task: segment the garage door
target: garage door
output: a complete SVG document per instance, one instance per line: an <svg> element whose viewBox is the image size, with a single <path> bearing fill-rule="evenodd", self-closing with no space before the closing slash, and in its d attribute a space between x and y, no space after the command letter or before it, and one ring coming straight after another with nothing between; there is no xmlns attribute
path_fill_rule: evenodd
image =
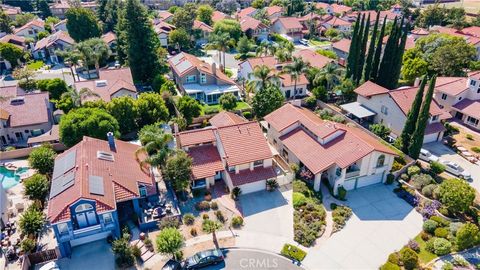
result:
<svg viewBox="0 0 480 270"><path fill-rule="evenodd" d="M374 184L381 183L383 178L383 173L379 174L378 174L362 177L363 178L358 178L356 186L356 188L359 188L367 186Z"/></svg>
<svg viewBox="0 0 480 270"><path fill-rule="evenodd" d="M357 178L351 178L353 179L348 179L344 181L343 187L347 190L351 190L355 189L355 185L356 185Z"/></svg>
<svg viewBox="0 0 480 270"><path fill-rule="evenodd" d="M111 234L110 230L109 232L105 232L99 233L92 235L76 239L70 241L70 244L72 247L88 243L106 238Z"/></svg>
<svg viewBox="0 0 480 270"><path fill-rule="evenodd" d="M435 134L429 134L424 136L424 142L423 140L424 145L426 143L438 141L437 140L439 134L437 133L433 133Z"/></svg>
<svg viewBox="0 0 480 270"><path fill-rule="evenodd" d="M261 191L266 189L266 180L262 180L264 181L253 182L253 183L246 184L239 186L242 191L242 194L246 194L254 192Z"/></svg>

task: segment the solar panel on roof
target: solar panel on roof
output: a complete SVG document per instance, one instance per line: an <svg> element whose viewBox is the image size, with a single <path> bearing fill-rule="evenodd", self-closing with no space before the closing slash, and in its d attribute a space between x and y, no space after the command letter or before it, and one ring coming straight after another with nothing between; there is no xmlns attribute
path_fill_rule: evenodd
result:
<svg viewBox="0 0 480 270"><path fill-rule="evenodd" d="M192 64L188 61L183 61L183 62L178 65L177 64L177 69L178 69L180 73L182 73L192 67Z"/></svg>
<svg viewBox="0 0 480 270"><path fill-rule="evenodd" d="M76 162L76 150L73 150L61 158L55 161L54 168L53 176L52 179L54 179L64 174L75 166Z"/></svg>
<svg viewBox="0 0 480 270"><path fill-rule="evenodd" d="M179 54L175 56L170 59L171 62L175 65L177 65L182 58L183 58L183 54Z"/></svg>
<svg viewBox="0 0 480 270"><path fill-rule="evenodd" d="M100 195L104 195L104 184L103 177L91 175L89 177L89 192L92 194Z"/></svg>
<svg viewBox="0 0 480 270"><path fill-rule="evenodd" d="M53 179L51 184L50 199L56 196L61 193L65 190L74 185L75 173L75 171L71 171L66 174L60 176L55 179Z"/></svg>

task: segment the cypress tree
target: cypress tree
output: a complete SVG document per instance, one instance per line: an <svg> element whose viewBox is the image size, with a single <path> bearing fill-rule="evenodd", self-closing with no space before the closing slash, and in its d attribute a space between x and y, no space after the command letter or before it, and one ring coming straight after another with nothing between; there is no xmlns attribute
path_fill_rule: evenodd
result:
<svg viewBox="0 0 480 270"><path fill-rule="evenodd" d="M415 130L418 117L422 103L423 98L424 94L424 90L426 85L427 79L428 78L424 77L421 82L421 84L417 92L409 112L408 112L406 121L404 127L400 136L400 138L402 145L402 152L408 155L408 150L412 136Z"/></svg>
<svg viewBox="0 0 480 270"><path fill-rule="evenodd" d="M377 12L376 19L370 41L368 53L365 65L364 76L364 81L369 81L371 72L373 59L375 52L375 45L377 36L379 19L380 15L380 12Z"/></svg>
<svg viewBox="0 0 480 270"><path fill-rule="evenodd" d="M352 36L352 38L347 59L347 63L346 78L350 78L352 75L353 65L355 65L356 61L356 55L358 39L358 33L360 25L359 26L360 18L360 12L357 17L357 18Z"/></svg>
<svg viewBox="0 0 480 270"><path fill-rule="evenodd" d="M421 148L423 144L425 130L428 123L428 120L430 116L429 110L431 104L435 86L436 78L435 74L430 81L429 87L420 111L416 127L411 139L411 142L408 149L409 154L412 158L417 159L419 155Z"/></svg>
<svg viewBox="0 0 480 270"><path fill-rule="evenodd" d="M397 46L396 42L398 42L397 36L398 32L397 21L395 18L392 29L386 44L383 55L378 74L377 83L385 88L392 89L391 85L390 78L392 74L392 65L394 65L394 60L396 52L396 48Z"/></svg>
<svg viewBox="0 0 480 270"><path fill-rule="evenodd" d="M356 78L355 84L359 85L358 84L361 79L363 71L365 60L366 49L369 36L370 20L370 14L369 14L366 21L365 20L364 30L363 34L361 47L360 49L358 61L358 65L356 70L356 74L355 78Z"/></svg>
<svg viewBox="0 0 480 270"><path fill-rule="evenodd" d="M386 18L385 16L383 22L379 37L378 38L374 56L371 69L371 74L369 80L371 80L376 81L378 76L378 71L381 59L382 48L384 35L385 33L386 22Z"/></svg>
<svg viewBox="0 0 480 270"><path fill-rule="evenodd" d="M406 43L408 36L409 23L408 22L406 26L403 30L403 33L401 33L401 38L398 46L396 50L396 54L395 57L393 70L391 78L393 88L396 88L398 81L400 77L401 69L403 60L403 56L405 49ZM401 31L400 29L399 32Z"/></svg>
<svg viewBox="0 0 480 270"><path fill-rule="evenodd" d="M365 14L363 14L362 17L359 30L357 34L356 49L356 53L355 51L356 58L354 59L354 63L352 63L352 78L353 82L357 82L357 78L358 72L357 72L360 59L362 58L361 51L363 43L363 36L365 25L364 26L365 18Z"/></svg>

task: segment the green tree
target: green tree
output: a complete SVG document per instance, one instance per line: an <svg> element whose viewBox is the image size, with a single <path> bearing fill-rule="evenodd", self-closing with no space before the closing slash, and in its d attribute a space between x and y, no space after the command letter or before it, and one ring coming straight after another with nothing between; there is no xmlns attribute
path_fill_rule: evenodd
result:
<svg viewBox="0 0 480 270"><path fill-rule="evenodd" d="M163 99L160 94L154 93L143 93L138 96L136 103L136 105L138 116L138 120L137 122L139 127L143 127L144 125L148 125L167 120L169 115L168 110Z"/></svg>
<svg viewBox="0 0 480 270"><path fill-rule="evenodd" d="M450 213L463 213L468 210L471 205L472 205L475 198L475 191L468 183L463 180L457 179L448 179L443 181L440 185L439 192L440 196L440 200L448 209Z"/></svg>
<svg viewBox="0 0 480 270"><path fill-rule="evenodd" d="M196 17L195 14L192 14L185 9L183 8L178 8L173 15L172 23L177 29L181 28L191 34L192 32L193 24Z"/></svg>
<svg viewBox="0 0 480 270"><path fill-rule="evenodd" d="M219 103L221 107L225 110L229 111L235 109L237 102L237 98L234 94L230 93L224 93L219 99Z"/></svg>
<svg viewBox="0 0 480 270"><path fill-rule="evenodd" d="M93 11L82 7L74 7L67 10L65 14L67 21L67 27L69 35L77 42L100 36L101 34L101 29L99 24Z"/></svg>
<svg viewBox="0 0 480 270"><path fill-rule="evenodd" d="M106 136L108 132L113 132L118 138L119 132L119 125L116 119L105 111L97 108L79 108L70 112L62 117L60 123L60 136L61 140L67 147L71 147L82 140L83 136L88 136L106 140Z"/></svg>
<svg viewBox="0 0 480 270"><path fill-rule="evenodd" d="M166 165L164 170L167 180L171 182L172 186L175 191L180 192L184 191L190 184L191 169L192 165L192 161L191 157L182 150L178 150L174 155L169 157L166 162Z"/></svg>
<svg viewBox="0 0 480 270"><path fill-rule="evenodd" d="M294 93L293 98L296 98L297 92L297 84L300 77L301 76L306 72L309 66L308 62L304 62L302 58L293 57L293 62L283 67L282 73L284 73L291 76L291 77L294 81Z"/></svg>
<svg viewBox="0 0 480 270"><path fill-rule="evenodd" d="M474 224L468 222L468 223L463 224L458 230L456 234L456 243L459 251L461 251L472 247L478 244L480 239L479 238L479 228Z"/></svg>
<svg viewBox="0 0 480 270"><path fill-rule="evenodd" d="M90 97L98 97L100 96L96 93L87 88L83 88L78 91L77 90L73 88L69 88L69 90L61 95L60 102L58 103L64 103L60 106L65 106L64 109L59 107L59 109L63 110L66 114L71 109L80 107L82 105L82 101L87 98Z"/></svg>
<svg viewBox="0 0 480 270"><path fill-rule="evenodd" d="M27 67L21 68L19 67L13 70L13 77L20 82L18 82L18 85L26 91L28 92L34 90L36 86L36 83L34 79L35 75L35 71Z"/></svg>
<svg viewBox="0 0 480 270"><path fill-rule="evenodd" d="M359 56L360 56L357 60L357 66L355 70L356 73L353 80L356 85L360 82L363 73L365 61L365 57L368 39L369 37L370 17L370 13L367 17L363 30L361 42L361 46L359 52Z"/></svg>
<svg viewBox="0 0 480 270"><path fill-rule="evenodd" d="M169 41L169 44L181 50L185 50L190 48L191 46L191 41L190 36L186 31L186 30L182 28L178 28L170 32L168 37Z"/></svg>
<svg viewBox="0 0 480 270"><path fill-rule="evenodd" d="M87 70L89 65L94 64L98 78L100 69L100 63L105 62L109 58L110 54L110 50L107 44L100 38L92 38L83 41L75 45L76 49L81 53L83 59L87 65Z"/></svg>
<svg viewBox="0 0 480 270"><path fill-rule="evenodd" d="M31 13L20 13L22 14L17 14L15 17L14 25L17 27L20 27L37 18L37 17L35 14Z"/></svg>
<svg viewBox="0 0 480 270"><path fill-rule="evenodd" d="M330 41L339 36L340 34L341 33L337 30L333 28L330 28L325 31L325 35Z"/></svg>
<svg viewBox="0 0 480 270"><path fill-rule="evenodd" d="M253 48L253 46L251 42L247 36L245 35L240 38L237 44L237 50L241 57L246 58L248 54Z"/></svg>
<svg viewBox="0 0 480 270"><path fill-rule="evenodd" d="M145 162L153 166L158 166L163 167L171 150L168 147L168 143L173 140L172 135L165 133L163 129L156 124L151 125L147 125L142 128L139 133L139 139L142 145L142 146L137 152L137 159L140 160L140 158L138 154L143 152L148 154L145 160L140 161L141 163Z"/></svg>
<svg viewBox="0 0 480 270"><path fill-rule="evenodd" d="M102 17L100 19L103 23L103 31L105 32L114 31L116 24L117 26L119 14L120 11L123 7L124 2L119 0L107 0L105 4L105 5Z"/></svg>
<svg viewBox="0 0 480 270"><path fill-rule="evenodd" d="M404 63L401 70L402 75L403 79L409 82L410 83L414 82L415 79L420 77L425 74L427 74L429 66L427 62L423 59L419 57L412 58L408 57L407 56L407 60ZM405 52L408 54L409 51Z"/></svg>
<svg viewBox="0 0 480 270"><path fill-rule="evenodd" d="M198 117L200 114L202 109L201 106L198 101L187 95L183 95L178 101L178 109L182 114L185 119L186 119L188 124L192 124L191 123L194 117Z"/></svg>
<svg viewBox="0 0 480 270"><path fill-rule="evenodd" d="M386 22L386 16L383 21L382 27L378 38L374 56L373 59L371 71L371 74L369 78L365 78L365 81L370 80L376 80L378 76L378 70L380 65L381 59L382 50L384 34L385 34Z"/></svg>
<svg viewBox="0 0 480 270"><path fill-rule="evenodd" d="M20 217L19 227L23 234L29 236L36 236L43 228L45 224L45 217L43 213L39 210L37 210L33 205L29 207L28 207Z"/></svg>
<svg viewBox="0 0 480 270"><path fill-rule="evenodd" d="M48 4L46 0L40 0L38 3L38 9L42 18L45 19L48 17L52 16L52 14Z"/></svg>
<svg viewBox="0 0 480 270"><path fill-rule="evenodd" d="M421 12L421 16L417 20L420 27L428 28L430 26L437 25L441 25L444 20L445 16L445 11L438 3L433 5L429 5Z"/></svg>
<svg viewBox="0 0 480 270"><path fill-rule="evenodd" d="M418 265L418 256L416 252L410 248L406 247L404 247L400 252L400 258L405 268L405 269L410 270L416 269Z"/></svg>
<svg viewBox="0 0 480 270"><path fill-rule="evenodd" d="M417 121L419 116L423 98L425 86L426 86L427 78L424 77L416 94L415 98L409 111L407 115L407 118L400 136L400 139L402 147L401 151L408 155L410 143L412 141L412 137L415 131Z"/></svg>
<svg viewBox="0 0 480 270"><path fill-rule="evenodd" d="M171 255L175 260L180 258L176 257L177 252L180 251L183 246L184 242L184 237L178 229L173 227L168 227L170 228L165 228L160 231L156 238L156 242L157 250L161 253Z"/></svg>
<svg viewBox="0 0 480 270"><path fill-rule="evenodd" d="M258 118L262 118L266 115L274 111L282 106L285 99L281 91L277 86L269 85L263 90L256 93L252 101L252 106L253 110Z"/></svg>
<svg viewBox="0 0 480 270"><path fill-rule="evenodd" d="M416 124L415 130L412 135L410 139L410 144L408 147L408 153L412 158L417 159L420 153L421 148L423 144L425 130L428 123L430 117L430 113L429 111L431 104L433 96L435 85L436 80L436 76L433 76L430 81L429 87L424 99L422 106L420 110Z"/></svg>
<svg viewBox="0 0 480 270"><path fill-rule="evenodd" d="M27 197L31 200L34 200L40 202L43 207L46 198L49 192L49 187L50 189L49 182L45 175L39 174L37 173L23 181L24 187L24 192Z"/></svg>
<svg viewBox="0 0 480 270"><path fill-rule="evenodd" d="M61 110L65 113L67 113L74 108L75 108L75 105L71 95L65 94L61 96L59 100L55 100L55 104L56 108ZM73 91L75 91L74 89Z"/></svg>
<svg viewBox="0 0 480 270"><path fill-rule="evenodd" d="M358 55L357 55L361 40L360 39L360 32L361 34L360 27L361 23L360 16L360 12L357 16L357 17L352 35L352 38L347 59L346 78L351 78L352 75L355 74L355 70L357 62Z"/></svg>
<svg viewBox="0 0 480 270"><path fill-rule="evenodd" d="M398 23L399 24L397 19L395 19L392 26L392 30L389 36L386 44L384 50L378 73L378 76L375 82L380 85L386 88L391 89L395 87L397 82L393 82L394 78L392 78L393 70L393 66L395 66L394 60L397 53L397 46L399 42L399 32L398 27L399 29Z"/></svg>
<svg viewBox="0 0 480 270"><path fill-rule="evenodd" d="M314 85L318 85L323 84L321 85L325 86L326 90L329 91L333 90L335 86L342 82L343 70L344 69L340 69L338 65L334 63L328 63L325 67L321 68L314 78Z"/></svg>
<svg viewBox="0 0 480 270"><path fill-rule="evenodd" d="M198 20L207 24L208 25L212 25L213 23L212 17L213 11L214 11L212 7L208 5L200 5L197 10L197 20Z"/></svg>
<svg viewBox="0 0 480 270"><path fill-rule="evenodd" d="M213 33L217 35L221 35L226 33L228 35L229 39L234 39L236 43L240 38L242 34L242 31L239 22L235 20L229 19L224 19L219 21L214 24L214 29Z"/></svg>
<svg viewBox="0 0 480 270"><path fill-rule="evenodd" d="M50 92L49 93L49 95L51 99L56 100L60 98L62 94L68 91L68 87L64 80L63 80L59 78L55 78L53 79L44 79L36 81L37 88L42 91Z"/></svg>
<svg viewBox="0 0 480 270"><path fill-rule="evenodd" d="M2 10L0 12L0 32L4 32L8 34L13 33L12 28L11 26L13 22L12 21L8 15Z"/></svg>
<svg viewBox="0 0 480 270"><path fill-rule="evenodd" d="M378 28L379 21L380 17L380 12L377 12L375 22L370 41L369 47L365 64L364 74L363 76L363 80L366 81L370 80L371 76L372 66L375 53L375 45L377 40Z"/></svg>
<svg viewBox="0 0 480 270"><path fill-rule="evenodd" d="M218 247L218 243L216 237L216 231L217 231L223 227L224 226L220 223L219 222L208 219L205 219L202 224L202 230L207 233L211 233L212 235L213 241L216 247L217 249Z"/></svg>
<svg viewBox="0 0 480 270"><path fill-rule="evenodd" d="M128 96L124 96L112 99L107 105L107 110L117 121L119 125L120 134L125 135L136 130L137 130L137 126L136 121L138 117L137 108L135 101L132 97Z"/></svg>
<svg viewBox="0 0 480 270"><path fill-rule="evenodd" d="M0 56L11 64L12 68L16 68L19 64L20 60L22 59L24 55L24 51L16 46L10 43L0 43Z"/></svg>
<svg viewBox="0 0 480 270"><path fill-rule="evenodd" d="M255 0L253 1L252 1L251 5L253 8L260 9L264 8L266 5L265 1L263 0Z"/></svg>
<svg viewBox="0 0 480 270"><path fill-rule="evenodd" d="M391 129L390 129L386 126L385 125L380 123L381 124L373 124L369 126L370 131L371 131L376 135L385 140L387 139L391 132Z"/></svg>
<svg viewBox="0 0 480 270"><path fill-rule="evenodd" d="M116 259L115 260L118 267L123 268L127 268L133 266L135 262L135 259L132 248L130 244L130 235L128 234L124 234L123 236L118 239L114 240L112 243L112 250L115 255L116 255Z"/></svg>
<svg viewBox="0 0 480 270"><path fill-rule="evenodd" d="M38 173L52 175L54 166L54 161L56 156L56 152L48 145L43 145L36 148L30 153L28 160L31 167L35 169Z"/></svg>
<svg viewBox="0 0 480 270"><path fill-rule="evenodd" d="M250 83L256 91L262 90L266 88L271 85L278 86L280 83L280 79L278 75L273 72L271 68L265 65L260 65L255 67L252 74L255 79L248 82Z"/></svg>

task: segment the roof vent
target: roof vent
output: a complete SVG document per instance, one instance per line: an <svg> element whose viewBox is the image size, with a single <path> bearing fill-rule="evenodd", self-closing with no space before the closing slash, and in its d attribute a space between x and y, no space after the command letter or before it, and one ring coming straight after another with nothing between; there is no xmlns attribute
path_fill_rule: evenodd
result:
<svg viewBox="0 0 480 270"><path fill-rule="evenodd" d="M21 97L17 97L10 100L11 105L17 105L24 104L24 98L23 96Z"/></svg>
<svg viewBox="0 0 480 270"><path fill-rule="evenodd" d="M97 151L97 158L101 160L112 161L114 161L114 157L113 154L102 151Z"/></svg>
<svg viewBox="0 0 480 270"><path fill-rule="evenodd" d="M96 80L95 83L96 87L103 87L107 86L107 81L105 80Z"/></svg>

